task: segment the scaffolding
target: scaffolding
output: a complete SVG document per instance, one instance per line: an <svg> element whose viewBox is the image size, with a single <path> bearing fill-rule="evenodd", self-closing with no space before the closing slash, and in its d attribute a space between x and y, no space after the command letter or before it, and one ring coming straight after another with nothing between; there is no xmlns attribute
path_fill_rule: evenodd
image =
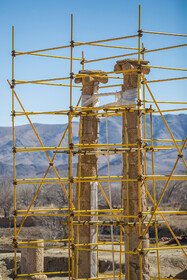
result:
<svg viewBox="0 0 187 280"><path fill-rule="evenodd" d="M177 165L180 160L187 171L187 165L182 153L186 147L187 138L176 140L163 114L167 112L185 111L187 108L161 110L159 104L177 104L186 105L187 102L171 101L157 101L151 89L151 84L156 83L187 79L187 77L166 78L155 80L146 80L143 71L143 67L149 67L153 71L154 69L183 72L187 69L175 68L151 65L142 65L138 70L138 98L136 104L124 105L117 103L95 107L80 106L82 96L80 90L80 97L78 103L74 105L73 90L82 86L74 84L74 79L84 77L101 77L104 73L88 74L73 73L73 61L80 61L83 71L87 65L98 62L99 68L104 69L104 64L100 64L108 60L114 60L127 57L136 56L140 67L140 59L145 59L147 53L158 52L187 46L187 44L177 45L154 49L146 49L142 43L142 36L146 34L187 37L187 35L147 31L141 29L141 7L139 7L139 24L137 34L131 36L86 42L73 41L73 14L71 18L71 40L69 45L26 52L16 51L14 47L14 26L12 30L12 82L8 81L12 91L12 121L13 143L13 176L14 198L14 237L13 242L14 246L15 274L15 280L26 279L30 276L43 274L64 277L63 274L70 279L78 279L78 255L82 251L96 252L97 260L97 275L86 279L125 279L124 268L124 255L138 254L140 262L140 279L142 279L142 256L148 251L156 251L157 258L157 276L150 275L150 279L169 279L162 277L160 266L160 251L179 249L187 257L187 245L182 245L165 218L165 215L186 215L187 211L159 210L160 204L171 180L187 180L187 174L174 174ZM42 242L37 240L27 241L20 241L19 235L28 216L35 216L66 217L67 220L62 222L68 229L68 238L64 239L44 240L43 249L56 249L68 253L68 269L58 271L26 274L18 273L17 266L17 251L21 248L35 248L35 244ZM69 87L69 107L65 110L45 112L36 112L26 111L14 86L31 84L65 87ZM15 57L19 57L23 55L29 55L50 58L63 59L69 61L69 75L65 77L28 81L15 79L14 70ZM108 118L121 117L127 113L139 111L143 117L143 139L133 144L109 143ZM30 118L33 115L63 115L68 117L68 124L57 147L45 147ZM132 181L139 183L139 216L125 215L123 207L114 208L112 203L111 190L111 184L114 182L119 184ZM49 162L49 165L43 178L16 178L16 154L29 152L44 152ZM111 175L110 168L110 156L127 154L133 150L143 154L144 170L142 177L133 179L125 178L121 175ZM108 206L107 209L93 209L81 210L74 202L73 194L76 185L86 182L97 182L98 187ZM44 184L58 184L63 190L68 200L68 207L44 209L33 208L34 203L41 189ZM80 173L73 174L73 157L78 157L79 171L81 167L81 158L85 153L85 148L87 154L96 154L98 158L102 156L107 157L108 175L100 175L93 177L82 177ZM83 116L97 116L97 118L106 120L106 143L86 144L81 143L82 120ZM15 117L25 116L32 128L39 142L40 147L16 147ZM132 51L131 53L89 60L85 59L83 51L81 58L74 58L73 51L76 47L83 47L85 46L118 49ZM176 149L177 153L175 164L167 175L160 175L155 173L155 152L166 151ZM16 199L17 188L21 185L30 185L37 184L37 191L28 209L18 209ZM96 225L97 233L96 243L84 244L75 241L75 230L79 236L79 230L82 225L90 227ZM139 243L134 251L124 250L124 232L127 227L139 227ZM169 139L153 139L153 122L154 114L160 115L170 135ZM163 223L166 225L178 246L160 244L158 238L158 226ZM68 157L68 177L61 177L54 164L57 153L65 153ZM99 268L99 259L102 252L112 255L112 272L100 273ZM146 199L152 203L152 210L141 212L141 182L144 182L146 189ZM155 240L146 248L142 248L142 241L151 226L155 227ZM132 39L136 40L137 48L109 45L104 43L121 40ZM130 72L134 70L115 71L112 69L104 74L110 81L123 79L121 74ZM72 123L75 118L79 120L79 143L72 143ZM45 52L59 50L70 49L70 57L51 55L46 55ZM99 233L99 228L110 227L111 239L103 241ZM165 185L158 199L156 197L155 183L163 181ZM117 88L122 84L112 82L108 85L99 86L99 90ZM151 159L151 174L147 172L148 166L147 153ZM119 229L118 239L114 238L113 231L114 226ZM109 190L109 197L105 192L102 183L108 184ZM48 175L51 168L57 176L49 179ZM68 146L63 146L64 136L68 134ZM23 219L21 225L17 228L17 219L20 215ZM115 267L115 258L118 258L119 266L118 271ZM151 132L147 133L147 124L149 118ZM20 111L16 109L15 101L22 107ZM152 196L147 186L150 182L152 186ZM51 157L48 155L50 150L55 154ZM141 86L143 91L142 99L140 93ZM80 205L80 192L77 198ZM47 243L53 243L55 246L48 246ZM128 222L134 218L136 222ZM61 245L67 241L67 246ZM103 96L101 91L98 96ZM86 218L81 222L81 217ZM118 95L114 91L112 95ZM68 190L64 185L68 184ZM131 279L128 273L128 280ZM106 95L111 93L102 93Z"/></svg>

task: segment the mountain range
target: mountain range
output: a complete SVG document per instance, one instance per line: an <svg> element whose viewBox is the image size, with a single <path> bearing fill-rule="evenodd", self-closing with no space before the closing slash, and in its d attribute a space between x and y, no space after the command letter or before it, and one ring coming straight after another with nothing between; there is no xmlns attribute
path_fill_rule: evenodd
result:
<svg viewBox="0 0 187 280"><path fill-rule="evenodd" d="M48 168L49 162L45 153L42 151L38 152L16 153L16 174L17 178L40 178L44 175L47 168ZM13 172L12 161L12 127L0 127L0 176L12 177ZM56 125L34 123L34 126L42 142L45 147L57 147L60 140L68 124ZM155 174L169 174L177 158L178 153L175 147L170 150L160 151L154 153L155 161ZM39 142L30 125L16 126L15 130L16 140L16 147L41 147ZM184 140L187 136L187 114L171 115L169 114L164 116L168 124L175 139L180 139ZM113 117L108 119L109 129L109 143L121 143L122 135L122 122L121 117ZM162 116L154 115L153 120L153 139L171 139L171 137L161 117ZM66 176L68 172L68 155L63 153L58 153L55 158L54 165L61 177ZM111 175L120 175L121 171L121 155L110 155L110 165ZM108 173L107 156L99 156L99 175L107 175ZM99 143L106 143L106 123L104 118L100 120ZM74 144L79 142L79 122L73 122L72 129L72 141ZM149 116L147 116L146 127L147 138L150 138L150 123ZM180 160L176 170L178 174L185 171L182 161ZM151 173L151 153L147 153L148 167L148 173ZM76 176L77 156L73 156L73 170L74 176ZM160 145L162 146L175 145L171 142L155 142L155 145ZM66 148L68 145L68 134L66 134L61 146ZM56 177L56 176L52 168L50 168L49 176ZM54 155L53 151L46 152L51 159ZM187 149L184 149L184 159L187 155ZM176 142L181 145L181 142Z"/></svg>

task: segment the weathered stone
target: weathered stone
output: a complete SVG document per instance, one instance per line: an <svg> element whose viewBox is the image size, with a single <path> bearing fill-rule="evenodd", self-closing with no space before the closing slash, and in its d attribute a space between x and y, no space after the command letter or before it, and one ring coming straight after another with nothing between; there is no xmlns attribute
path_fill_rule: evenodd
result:
<svg viewBox="0 0 187 280"><path fill-rule="evenodd" d="M83 82L81 83L86 86L86 85L91 86L92 86L94 82L98 82L98 83L100 82L106 84L108 82L108 78L105 72L101 70L81 70L80 69L79 74L87 76L85 75L98 75L96 74L100 75L95 77L94 76L80 77L76 77L74 81L76 82L74 83L79 83Z"/></svg>
<svg viewBox="0 0 187 280"><path fill-rule="evenodd" d="M133 179L136 181L122 182L121 194L122 204L124 211L124 215L139 216L139 203L141 206L141 211L147 211L145 187L143 181L140 181L141 202L139 199L139 184L137 180L143 173L143 160L142 151L140 154L139 164L138 161L138 151L128 152L128 162L125 152L122 156L122 175L124 179ZM137 111L132 112L127 112L122 114L122 144L133 144L135 145L128 147L138 148L138 140L142 138L142 120ZM137 59L126 59L117 61L113 71L121 71L133 69L137 70L137 71L127 72L123 73L123 78L122 92L134 89L137 91L138 85L138 70L139 67ZM140 274L140 268L139 255L131 254L126 254L125 269L126 279L133 280L137 280L141 279ZM125 229L125 250L132 252L135 250L139 243L139 226L130 227L126 226ZM150 279L149 274L148 254L142 256L142 279ZM149 237L147 233L142 241L142 248L146 248L149 247ZM128 222L138 223L140 219L132 217L125 220L126 224ZM140 67L142 73L147 74L151 71L149 67ZM147 65L149 61L140 60L140 65ZM142 225L142 234L146 225Z"/></svg>
<svg viewBox="0 0 187 280"><path fill-rule="evenodd" d="M37 248L43 246L43 243L41 242L39 243L35 243L34 245L29 243L26 243L25 246L32 246L36 248L23 248L21 250L21 273L24 274L43 273L44 271L44 249L42 248ZM46 280L48 276L44 275L36 275L36 276L29 277L34 280ZM37 240L40 241L44 241L42 240Z"/></svg>
<svg viewBox="0 0 187 280"><path fill-rule="evenodd" d="M122 59L124 60L119 60L117 61L115 66L114 67L114 71L129 70L133 69L137 69L137 71L139 66L138 62L138 59ZM150 67L141 67L142 73L147 74L149 74L150 70ZM140 65L144 65L146 66L149 62L150 61L146 61L141 59L140 61ZM131 75L135 74L136 76L137 74L136 70L125 74Z"/></svg>
<svg viewBox="0 0 187 280"><path fill-rule="evenodd" d="M82 97L83 107L94 107L89 112L95 112L94 108L98 102L98 97L93 97L94 93L98 93L99 86L99 82L103 83L107 83L108 79L104 71L98 70L81 70L78 74L85 75L89 75L102 74L102 76L96 77L91 76L83 77L75 77L75 83L80 83L81 81L83 86L82 91ZM79 250L81 251L76 251L75 258L75 269L76 267L76 262L78 262L78 275L74 275L78 278L88 278L97 276L97 254L93 251L83 251ZM97 208L98 207L91 208L95 205L97 205L97 192L93 182L82 182L76 186L76 209L83 210L88 210ZM97 116L81 116L82 127L81 144L98 144L99 128L99 120ZM80 177L98 177L98 159L96 154L89 155L83 154L81 157L81 164ZM85 244L92 243L96 242L96 226L81 225L79 228L79 241L77 235L77 228L75 228L75 243L80 244ZM93 221L93 217L80 216L79 221ZM95 149L88 149L84 148L83 151L95 151ZM92 249L92 246L84 246L85 249ZM80 197L79 204L78 203L78 196ZM77 174L79 174L79 169L77 169Z"/></svg>

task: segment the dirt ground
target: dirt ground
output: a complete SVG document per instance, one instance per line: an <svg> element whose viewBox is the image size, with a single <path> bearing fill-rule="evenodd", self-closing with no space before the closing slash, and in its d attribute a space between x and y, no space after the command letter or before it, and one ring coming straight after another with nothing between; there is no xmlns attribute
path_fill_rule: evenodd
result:
<svg viewBox="0 0 187 280"><path fill-rule="evenodd" d="M187 266L187 259L181 249L174 249L170 250L163 250L159 251L159 255L160 271L162 278L173 278L179 275L178 279L187 279L184 273ZM3 280L8 280L13 279L14 256L14 252L3 252L1 247L0 260L0 274ZM157 251L151 251L149 261L150 259L150 275L154 277L158 277L157 258ZM52 249L53 250L45 250L45 257L66 257L66 259L68 254L67 249L63 254L61 251ZM112 262L112 253L102 252L98 257L106 263ZM115 252L115 263L119 265L119 254ZM110 250L112 249L110 245L104 245L99 247L105 250L109 249ZM20 260L21 254L20 252L17 254L18 270L20 266ZM62 279L62 277L50 277L49 279L53 280ZM111 266L106 272L111 273ZM119 250L119 246L115 246L115 250ZM119 270L117 268L116 272L117 274ZM124 263L124 256L123 258L122 257ZM2 248L2 243L1 246Z"/></svg>
<svg viewBox="0 0 187 280"><path fill-rule="evenodd" d="M179 250L174 242L172 242L171 236L167 237L167 232L165 228L161 229L161 237L158 243L163 245L170 242L172 246L176 246L176 249L168 250L164 249L159 251L160 277L164 278L187 279L187 258L180 248ZM14 232L13 228L0 228L0 280L8 280L13 279L14 275L14 257L12 241L13 236ZM32 240L43 237L42 236L44 229L45 228L38 226L36 227L23 227L21 231L19 236L19 240L22 240L26 238ZM180 215L176 215L175 218L171 215L164 215L170 225L174 225L177 229L176 232L178 236L182 235L186 230L187 225L186 224L185 216ZM151 250L149 259L150 265L150 275L153 277L158 277L157 254L157 250ZM51 258L67 259L68 255L68 250L63 250L63 252L57 249L57 250L51 249L53 250L45 250L45 260ZM99 252L99 258L106 267L106 273L112 273L111 267L112 259L112 253L104 252ZM20 270L20 260L21 254L18 249L17 257L18 271ZM99 249L111 250L111 245L102 245ZM119 254L115 252L115 261L117 268L119 263ZM66 279L66 277L47 277L51 280L55 280ZM181 244L187 246L187 239L183 239ZM115 245L115 250L119 250L119 246ZM116 268L116 273L118 273L120 269ZM122 256L122 261L124 264L124 256ZM151 240L151 244L155 242ZM187 247L185 250L187 254Z"/></svg>
<svg viewBox="0 0 187 280"><path fill-rule="evenodd" d="M187 267L187 259L181 250L177 249L173 249L175 250L163 250L159 252L160 266L161 277L164 278L173 278L177 275L183 272L184 272ZM13 271L14 257L14 253L1 253L0 256L0 272L2 279L2 280L6 280L13 279ZM157 255L156 251L151 251L150 256L150 275L154 277L158 277L157 266ZM106 261L108 260L112 261L112 256L107 253L102 253L100 257L102 259ZM17 255L17 259L18 263L20 262L20 258L21 254L19 252ZM62 279L62 277L52 277L48 278L52 280L58 279ZM119 255L118 258L116 253L115 258L116 263L119 263ZM55 254L54 251L52 252L46 252L47 255L51 255ZM107 249L110 247L106 246L101 249ZM187 279L187 278L180 278L180 275L178 279ZM58 254L62 255L63 254L57 253ZM109 271L105 271L108 272L109 274ZM184 277L186 277L185 274Z"/></svg>

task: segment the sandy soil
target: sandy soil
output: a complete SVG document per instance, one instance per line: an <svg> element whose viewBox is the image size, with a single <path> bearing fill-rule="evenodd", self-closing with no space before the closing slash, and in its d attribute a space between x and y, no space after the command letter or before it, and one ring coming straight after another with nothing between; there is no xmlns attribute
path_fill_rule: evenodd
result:
<svg viewBox="0 0 187 280"><path fill-rule="evenodd" d="M169 278L173 278L178 274L184 271L187 267L187 259L181 249L174 249L170 250L162 250L159 252L160 266L161 277ZM9 252L5 253L0 253L0 275L2 276L2 280L6 280L13 279L13 271L14 257L14 253ZM157 251L150 251L150 275L154 277L158 277L157 260ZM57 250L46 250L45 255L48 256L61 256L59 257L66 256L67 258L67 253L62 253ZM112 261L112 253L102 252L100 255L100 259L107 261ZM119 254L115 253L115 262L119 264ZM52 280L62 279L61 277L52 277L48 278ZM17 254L18 268L20 261L20 253ZM102 246L102 249L111 249L111 246ZM115 246L115 250L119 250L119 246Z"/></svg>

